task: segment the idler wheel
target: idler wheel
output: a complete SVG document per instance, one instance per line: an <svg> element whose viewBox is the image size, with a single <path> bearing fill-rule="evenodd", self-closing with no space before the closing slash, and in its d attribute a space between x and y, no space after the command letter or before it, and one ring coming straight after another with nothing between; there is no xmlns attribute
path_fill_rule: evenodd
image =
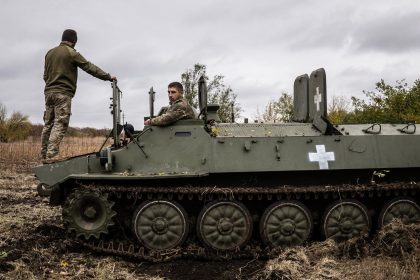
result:
<svg viewBox="0 0 420 280"><path fill-rule="evenodd" d="M267 208L262 217L260 223L260 234L263 241L269 246L274 247L294 246L303 244L309 237L312 230L313 221L309 211L304 205L296 201L281 201L273 204Z"/></svg>
<svg viewBox="0 0 420 280"><path fill-rule="evenodd" d="M217 250L232 250L245 244L250 239L252 232L252 220L249 211L241 203L233 201L215 201L205 206L199 214L197 224L197 229L198 235L205 245Z"/></svg>
<svg viewBox="0 0 420 280"><path fill-rule="evenodd" d="M147 248L155 250L167 250L181 245L187 236L188 232L187 214L181 206L175 202L171 201L159 200L161 201L147 201L141 204L136 210L132 219L132 226L136 236L141 243Z"/></svg>
<svg viewBox="0 0 420 280"><path fill-rule="evenodd" d="M50 196L52 189L52 187L43 183L41 183L37 185L37 191L38 195L42 197L46 197Z"/></svg>
<svg viewBox="0 0 420 280"><path fill-rule="evenodd" d="M332 204L325 212L322 225L322 232L325 238L331 238L337 241L343 241L359 235L367 234L370 230L370 220L365 206L356 200L345 200L341 201L338 201Z"/></svg>
<svg viewBox="0 0 420 280"><path fill-rule="evenodd" d="M413 200L409 198L403 198L399 197L401 198L396 198L390 201L383 207L379 217L378 225L381 227L389 223L394 219L399 219L405 224L420 223L420 208L418 204Z"/></svg>
<svg viewBox="0 0 420 280"><path fill-rule="evenodd" d="M67 225L67 227L70 232L74 231L77 237L82 236L87 240L91 237L99 238L101 233L108 233L108 227L114 225L113 218L116 214L112 209L114 202L108 200L108 195L90 191L82 190L77 190L71 194L63 208L63 217L64 221Z"/></svg>

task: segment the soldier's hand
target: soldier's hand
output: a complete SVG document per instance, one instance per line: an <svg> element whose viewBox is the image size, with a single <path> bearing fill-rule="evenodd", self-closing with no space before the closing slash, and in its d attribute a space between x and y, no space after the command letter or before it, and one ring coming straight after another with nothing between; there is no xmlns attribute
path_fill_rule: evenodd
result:
<svg viewBox="0 0 420 280"><path fill-rule="evenodd" d="M111 76L111 81L113 81L117 82L117 78L115 76Z"/></svg>
<svg viewBox="0 0 420 280"><path fill-rule="evenodd" d="M150 119L148 119L144 121L144 125L150 125Z"/></svg>

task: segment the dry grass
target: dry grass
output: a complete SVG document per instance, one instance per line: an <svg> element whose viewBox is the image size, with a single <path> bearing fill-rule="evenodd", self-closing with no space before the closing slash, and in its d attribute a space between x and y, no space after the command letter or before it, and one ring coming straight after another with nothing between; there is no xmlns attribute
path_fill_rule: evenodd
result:
<svg viewBox="0 0 420 280"><path fill-rule="evenodd" d="M327 279L331 280L338 279L364 280L369 279L379 280L386 279L420 279L420 225L416 224L410 225L405 225L399 221L395 221L379 231L371 242L366 242L365 238L355 238L338 244L331 240L315 243L305 247L290 248L279 252L273 252L273 258L268 261L263 269L255 275L254 279L263 280L269 280L280 279L284 280L313 279Z"/></svg>
<svg viewBox="0 0 420 280"><path fill-rule="evenodd" d="M49 206L48 199L36 196L36 179L31 175L0 171L0 279L116 279L133 279L156 280L161 279L155 269L149 273L143 272L141 263L129 262L113 257L96 255L82 249L74 242L65 238L65 232L62 226L61 208Z"/></svg>
<svg viewBox="0 0 420 280"><path fill-rule="evenodd" d="M398 260L398 259L383 256L381 257L367 257L361 260L349 260L345 262L345 268L342 264L340 270L346 271L344 279L355 280L374 280L395 279L416 280L420 279L419 261L412 260L413 256L407 259Z"/></svg>
<svg viewBox="0 0 420 280"><path fill-rule="evenodd" d="M0 143L0 169L16 172L26 172L30 173L31 168L41 162L40 154L41 148L41 143L40 138L30 138L26 140L8 143ZM61 143L59 156L65 158L98 151L105 140L105 137L65 137ZM109 139L107 143L108 145L110 140Z"/></svg>

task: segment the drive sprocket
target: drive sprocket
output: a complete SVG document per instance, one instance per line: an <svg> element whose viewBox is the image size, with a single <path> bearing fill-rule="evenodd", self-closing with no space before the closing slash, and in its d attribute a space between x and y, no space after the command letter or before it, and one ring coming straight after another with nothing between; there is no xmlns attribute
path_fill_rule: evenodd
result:
<svg viewBox="0 0 420 280"><path fill-rule="evenodd" d="M63 208L63 220L69 232L75 232L77 237L82 236L87 240L91 237L98 239L101 233L107 234L110 226L114 225L113 218L117 213L112 209L114 202L110 201L107 194L101 194L95 191L83 190L76 190L68 198Z"/></svg>

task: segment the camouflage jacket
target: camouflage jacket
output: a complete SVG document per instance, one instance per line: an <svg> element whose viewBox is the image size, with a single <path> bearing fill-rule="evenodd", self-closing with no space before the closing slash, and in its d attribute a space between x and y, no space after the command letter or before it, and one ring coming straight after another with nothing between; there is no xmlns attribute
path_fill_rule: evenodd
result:
<svg viewBox="0 0 420 280"><path fill-rule="evenodd" d="M73 97L75 93L77 85L78 67L90 74L102 80L111 80L110 74L105 72L95 65L88 61L79 53L73 48L64 42L63 41L60 45L48 51L45 57L44 77L45 85L44 93L57 92L61 92L70 96Z"/></svg>
<svg viewBox="0 0 420 280"><path fill-rule="evenodd" d="M189 105L187 100L181 97L181 98L172 103L166 111L166 112L161 115L151 119L151 125L163 126L171 124L181 119L191 119L195 118L195 115L193 110L191 106Z"/></svg>

